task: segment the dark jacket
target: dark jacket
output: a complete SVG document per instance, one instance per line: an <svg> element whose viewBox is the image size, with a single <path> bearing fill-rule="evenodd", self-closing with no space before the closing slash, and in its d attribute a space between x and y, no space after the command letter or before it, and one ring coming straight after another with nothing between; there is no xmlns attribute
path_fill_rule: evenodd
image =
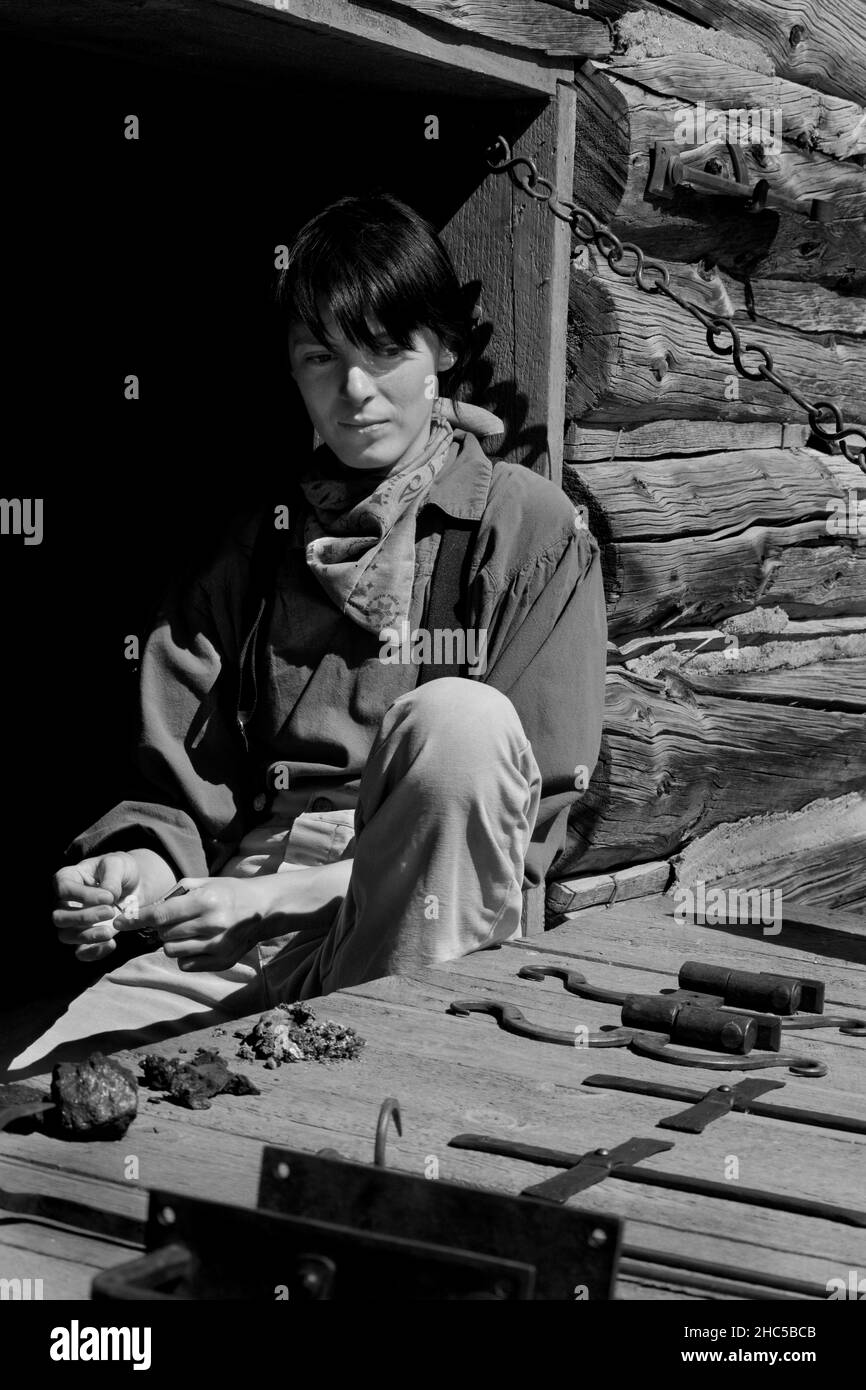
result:
<svg viewBox="0 0 866 1390"><path fill-rule="evenodd" d="M400 689L370 683L385 680L373 656L379 643L329 606L334 635L325 652L286 660L271 682L291 697L251 752L240 721L242 656L259 611L249 607L250 565L261 517L248 522L186 591L168 602L148 641L141 669L142 720L139 758L144 790L139 798L123 802L74 840L67 853L75 859L108 849L150 845L171 862L179 876L213 876L227 862L262 809L265 769L283 757L291 766L293 778L361 771L379 719ZM598 759L603 717L607 629L598 544L586 529L576 529L574 508L560 488L523 467L489 460L473 436L455 431L460 450L435 480L419 519L429 531L445 533L451 519L478 523L469 566L467 626L487 630L487 667L482 679L509 697L518 712L542 774L542 800L526 864L526 884L539 884L564 846L568 811L582 793L575 786L576 769L584 767L590 776ZM368 684L353 690L349 703L358 714L358 743L348 751L300 742L290 725L301 720L304 698L311 699L306 728L314 727L317 706L309 693L343 643L339 669ZM277 582L281 602L304 590L299 603L327 603L305 565L301 543L289 554ZM415 683L417 668L400 678Z"/></svg>

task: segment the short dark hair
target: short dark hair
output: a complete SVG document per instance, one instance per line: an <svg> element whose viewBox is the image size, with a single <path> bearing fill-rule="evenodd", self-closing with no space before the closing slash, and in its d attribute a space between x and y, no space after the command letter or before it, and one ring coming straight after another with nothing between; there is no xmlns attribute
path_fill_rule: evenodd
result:
<svg viewBox="0 0 866 1390"><path fill-rule="evenodd" d="M327 346L327 337L317 301L324 301L342 333L353 343L375 349L377 342L366 321L369 316L379 322L398 346L409 348L415 330L430 328L456 356L455 364L441 375L449 380L443 394L456 395L469 363L473 308L460 284L449 256L434 228L417 212L389 193L344 197L327 206L301 227L289 249L287 266L278 275L276 299L292 320L301 321L317 340Z"/></svg>

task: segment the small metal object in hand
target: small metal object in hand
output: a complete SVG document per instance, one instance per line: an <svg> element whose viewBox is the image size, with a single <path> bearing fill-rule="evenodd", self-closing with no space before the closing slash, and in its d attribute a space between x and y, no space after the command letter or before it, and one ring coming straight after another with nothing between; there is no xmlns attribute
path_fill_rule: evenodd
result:
<svg viewBox="0 0 866 1390"><path fill-rule="evenodd" d="M139 930L138 934L144 941L150 944L158 944L160 941L159 931L155 928ZM190 891L187 887L178 885L175 889L158 901L163 902L167 901L172 898L186 894Z"/></svg>

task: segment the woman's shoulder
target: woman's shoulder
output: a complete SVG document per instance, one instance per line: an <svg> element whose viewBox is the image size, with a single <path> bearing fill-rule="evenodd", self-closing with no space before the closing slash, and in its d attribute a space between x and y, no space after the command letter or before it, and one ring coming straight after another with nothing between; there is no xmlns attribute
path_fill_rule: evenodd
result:
<svg viewBox="0 0 866 1390"><path fill-rule="evenodd" d="M481 529L491 529L503 541L511 541L515 550L530 559L555 547L561 548L575 536L575 507L558 485L523 465L493 460L490 488Z"/></svg>

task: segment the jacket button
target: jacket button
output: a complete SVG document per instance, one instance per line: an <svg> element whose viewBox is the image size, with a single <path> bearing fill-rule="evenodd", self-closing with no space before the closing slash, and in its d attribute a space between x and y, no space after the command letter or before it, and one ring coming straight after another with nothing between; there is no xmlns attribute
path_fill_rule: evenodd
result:
<svg viewBox="0 0 866 1390"><path fill-rule="evenodd" d="M265 794L261 793L256 795L252 803L253 809L257 812L263 811L267 803L267 798Z"/></svg>
<svg viewBox="0 0 866 1390"><path fill-rule="evenodd" d="M324 797L318 797L313 800L310 806L311 812L323 812L330 811L334 809L332 801Z"/></svg>

